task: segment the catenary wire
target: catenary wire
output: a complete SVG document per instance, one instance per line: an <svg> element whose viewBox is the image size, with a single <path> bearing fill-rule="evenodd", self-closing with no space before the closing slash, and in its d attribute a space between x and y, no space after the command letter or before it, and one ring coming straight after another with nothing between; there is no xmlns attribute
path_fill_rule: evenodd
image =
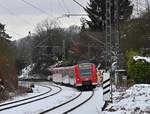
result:
<svg viewBox="0 0 150 114"><path fill-rule="evenodd" d="M40 8L36 6L31 3L24 0L21 0L21 1L35 9L36 9L41 12L47 15L48 17L49 15L47 12Z"/></svg>

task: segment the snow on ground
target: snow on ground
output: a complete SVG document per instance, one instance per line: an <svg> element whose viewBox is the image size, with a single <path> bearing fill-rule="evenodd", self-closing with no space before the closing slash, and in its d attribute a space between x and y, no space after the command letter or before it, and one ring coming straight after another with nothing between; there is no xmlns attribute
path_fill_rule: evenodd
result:
<svg viewBox="0 0 150 114"><path fill-rule="evenodd" d="M104 103L103 100L102 92L102 88L101 87L97 87L94 91L95 91L95 94L93 98L89 101L80 107L75 110L76 111L71 112L71 114L85 114L83 113L90 114L150 114L150 85L146 84L136 84L125 91L123 92L113 92L113 103L109 105L108 106L105 111L101 112L101 109ZM38 101L28 104L11 109L5 111L1 111L0 113L3 114L11 114L9 113L16 114L36 114L40 112L49 108L51 108L66 101L67 100L71 99L80 93L75 89L63 86L62 85L63 90L62 92L54 96L52 96L43 100ZM34 93L30 93L25 96L22 96L14 98L14 100L19 100L28 97L43 93L49 90L46 88L39 86L35 86L34 91ZM55 90L49 93L51 94L57 91L59 89L55 87L53 87L53 90ZM43 84L46 85L51 85L51 83L47 82ZM8 101L6 102L10 102L12 101Z"/></svg>
<svg viewBox="0 0 150 114"><path fill-rule="evenodd" d="M67 100L71 99L80 93L75 89L67 87L62 86L63 90L63 91L58 94L44 99L39 101L34 102L24 105L11 109L5 110L6 111L1 111L0 114L36 114L40 113L40 112L45 110L49 108L51 108L66 101ZM54 87L50 86L52 87L52 91L49 93L52 94L54 93L59 90L58 89L57 87Z"/></svg>
<svg viewBox="0 0 150 114"><path fill-rule="evenodd" d="M2 111L0 111L0 114L37 114L45 110L53 107L64 102L68 101L68 100L73 98L79 94L79 93L80 92L73 88L62 86L63 91L58 94L47 98L42 100L31 103L17 107L15 108ZM83 113L90 114L101 114L101 108L103 105L104 104L102 94L103 92L101 87L97 87L94 91L95 91L95 94L93 98L82 106L75 111L71 112L71 114L85 114ZM34 93L34 94L43 92L47 91L45 87L45 89L39 86L35 86ZM52 87L52 91L48 94L52 94L59 90L55 87ZM42 84L50 86L53 83L46 82L45 83L41 83L42 86ZM20 97L16 98L14 99L16 100L20 99L22 98ZM35 84L39 84L41 82L39 82ZM25 96L22 97L23 98L25 98ZM30 96L29 94L28 97Z"/></svg>
<svg viewBox="0 0 150 114"><path fill-rule="evenodd" d="M98 88L94 89L94 96L90 99L92 100L90 100L86 103L81 106L75 110L69 113L70 114L101 114L102 112L101 111L104 104L103 97L103 91L102 87L96 87Z"/></svg>
<svg viewBox="0 0 150 114"><path fill-rule="evenodd" d="M40 94L42 94L50 90L49 88L44 87L36 85L35 86L35 87L31 89L33 89L33 93L27 93L20 96L17 96L10 99L2 103L0 103L0 105L3 104L16 101L18 100L25 99L31 97L36 96Z"/></svg>
<svg viewBox="0 0 150 114"><path fill-rule="evenodd" d="M105 109L107 110L102 113L105 114L150 114L150 85L146 84L137 84L133 86L129 88L129 89L124 92L114 92L113 95L113 104L107 105L109 106Z"/></svg>

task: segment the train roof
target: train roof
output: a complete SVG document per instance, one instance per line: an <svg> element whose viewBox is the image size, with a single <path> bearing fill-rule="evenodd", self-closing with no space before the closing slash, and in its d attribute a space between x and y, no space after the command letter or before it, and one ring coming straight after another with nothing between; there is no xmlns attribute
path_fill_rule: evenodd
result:
<svg viewBox="0 0 150 114"><path fill-rule="evenodd" d="M74 69L76 67L74 66L69 66L67 67L58 67L51 69L52 71L55 70L61 70Z"/></svg>
<svg viewBox="0 0 150 114"><path fill-rule="evenodd" d="M77 64L86 63L90 63L90 61L88 60L81 60L77 62Z"/></svg>

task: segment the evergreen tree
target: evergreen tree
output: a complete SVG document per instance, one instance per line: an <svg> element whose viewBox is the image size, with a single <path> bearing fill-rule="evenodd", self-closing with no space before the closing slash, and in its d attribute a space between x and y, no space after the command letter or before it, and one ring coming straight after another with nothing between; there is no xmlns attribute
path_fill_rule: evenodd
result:
<svg viewBox="0 0 150 114"><path fill-rule="evenodd" d="M106 12L106 0L90 0L89 4L88 5L85 10L87 11L85 12L87 12L90 19L90 21L87 20L87 23L90 29L93 31L97 30L102 31L105 29L105 22L106 16L105 18ZM119 21L124 21L130 19L130 17L132 13L133 6L131 5L131 1L127 0L118 0L119 11L118 15L119 13ZM114 10L115 12L114 1L116 0L111 0L112 4L111 9L112 24L114 24Z"/></svg>
<svg viewBox="0 0 150 114"><path fill-rule="evenodd" d="M7 39L11 38L5 31L5 25L4 25L0 23L0 38L4 38Z"/></svg>

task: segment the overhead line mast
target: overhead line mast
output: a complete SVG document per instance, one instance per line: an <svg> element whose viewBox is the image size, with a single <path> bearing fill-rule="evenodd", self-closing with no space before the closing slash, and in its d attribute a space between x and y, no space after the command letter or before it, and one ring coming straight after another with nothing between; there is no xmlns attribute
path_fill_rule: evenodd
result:
<svg viewBox="0 0 150 114"><path fill-rule="evenodd" d="M111 25L111 0L106 0L106 22L105 20L106 26L106 33L105 44L106 56L105 60L106 64L106 69L110 68L111 60L111 55L112 47L111 42L112 40L111 37L112 39L111 34L112 31L111 28L112 30ZM86 11L86 8L80 4L80 3L75 0L72 0L80 6ZM90 13L94 15L92 12Z"/></svg>
<svg viewBox="0 0 150 114"><path fill-rule="evenodd" d="M106 29L105 44L106 57L105 58L106 67L106 71L110 69L111 67L112 61L112 57L111 59L112 55L112 28L111 24L112 26L111 21L111 7L112 3L111 0L106 0L106 18L105 22L106 26L105 30ZM106 96L107 97L109 98L105 100L107 101L111 101L112 103L112 77L111 72L108 78L110 81L110 87L108 87L110 91L110 96L108 91L108 93L105 93L103 90L103 94L105 97L104 96L104 100ZM107 86L104 84L103 83L103 88L107 87L108 85ZM106 78L105 76L104 78Z"/></svg>
<svg viewBox="0 0 150 114"><path fill-rule="evenodd" d="M147 11L150 12L150 7L149 0L145 0L145 2L147 6Z"/></svg>
<svg viewBox="0 0 150 114"><path fill-rule="evenodd" d="M115 42L116 40L115 45L116 51L115 49L117 56L116 54L117 58L116 57L117 61L116 59L117 64L117 68L118 70L121 66L120 65L120 60L119 62L120 58L120 36L119 23L119 3L118 2L120 1L116 0L114 1L115 7L115 15L114 13L115 19L115 40L116 38Z"/></svg>
<svg viewBox="0 0 150 114"><path fill-rule="evenodd" d="M111 0L106 0L106 33L105 44L106 56L105 60L106 58L105 63L106 61L106 68L107 70L110 66L111 62L111 55L112 47L111 43L112 39L111 40L112 36L111 38L111 30L112 32L111 28L112 30L111 25Z"/></svg>

